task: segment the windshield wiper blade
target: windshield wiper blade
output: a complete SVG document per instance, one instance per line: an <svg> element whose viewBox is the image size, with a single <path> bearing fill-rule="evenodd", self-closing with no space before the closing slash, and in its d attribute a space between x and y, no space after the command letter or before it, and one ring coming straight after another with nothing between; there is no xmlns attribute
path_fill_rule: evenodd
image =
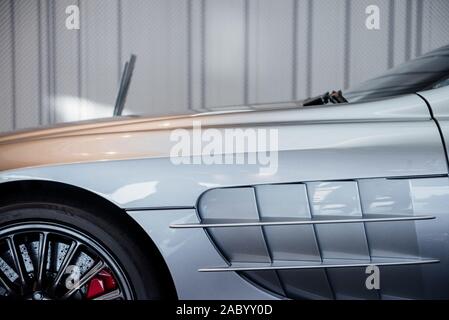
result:
<svg viewBox="0 0 449 320"><path fill-rule="evenodd" d="M120 85L115 104L113 115L116 116L121 116L123 112L124 107L132 76L136 60L136 55L132 54L129 61L125 63L124 69L121 76Z"/></svg>
<svg viewBox="0 0 449 320"><path fill-rule="evenodd" d="M341 90L337 90L339 91L333 91L329 94L329 98L330 102L334 103L335 104L344 103L348 103L347 99L344 97Z"/></svg>
<svg viewBox="0 0 449 320"><path fill-rule="evenodd" d="M324 105L330 102L334 104L345 103L349 102L344 98L344 97L341 90L337 91L327 92L323 94L316 97L311 98L304 100L303 104L301 105L305 106Z"/></svg>

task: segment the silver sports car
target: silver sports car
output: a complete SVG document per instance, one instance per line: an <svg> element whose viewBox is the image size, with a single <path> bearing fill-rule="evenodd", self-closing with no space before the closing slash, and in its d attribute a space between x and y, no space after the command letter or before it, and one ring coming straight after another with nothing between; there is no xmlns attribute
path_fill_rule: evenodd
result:
<svg viewBox="0 0 449 320"><path fill-rule="evenodd" d="M55 299L359 299L449 299L449 189L447 144L449 135L449 47L444 47L405 64L348 92L332 92L300 102L244 106L227 111L159 118L121 117L93 122L84 122L0 135L0 297L42 300Z"/></svg>

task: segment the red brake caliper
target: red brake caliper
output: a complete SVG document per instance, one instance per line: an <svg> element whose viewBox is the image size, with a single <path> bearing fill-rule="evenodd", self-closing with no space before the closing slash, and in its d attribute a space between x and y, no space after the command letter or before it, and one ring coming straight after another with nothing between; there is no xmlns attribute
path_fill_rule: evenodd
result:
<svg viewBox="0 0 449 320"><path fill-rule="evenodd" d="M92 299L117 288L117 284L115 279L110 271L106 270L101 270L95 277L91 279L88 285L86 296L87 299Z"/></svg>

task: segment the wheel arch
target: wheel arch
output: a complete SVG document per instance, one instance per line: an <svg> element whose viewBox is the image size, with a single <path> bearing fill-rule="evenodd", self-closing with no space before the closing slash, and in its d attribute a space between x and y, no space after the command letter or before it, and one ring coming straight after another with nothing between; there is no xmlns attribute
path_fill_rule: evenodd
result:
<svg viewBox="0 0 449 320"><path fill-rule="evenodd" d="M126 211L107 199L106 199L95 193L76 186L60 182L41 180L20 180L0 183L0 207L19 202L32 202L38 200L47 202L54 202L59 204L72 206L81 209L95 209L102 208L97 212L104 215L107 211L108 219L112 217L115 221L129 230L138 243L142 243L143 249L147 252L150 259L155 262L158 274L166 285L164 289L164 297L171 299L177 299L177 293L176 288L168 267L162 255L156 245L151 238L138 223L129 216Z"/></svg>

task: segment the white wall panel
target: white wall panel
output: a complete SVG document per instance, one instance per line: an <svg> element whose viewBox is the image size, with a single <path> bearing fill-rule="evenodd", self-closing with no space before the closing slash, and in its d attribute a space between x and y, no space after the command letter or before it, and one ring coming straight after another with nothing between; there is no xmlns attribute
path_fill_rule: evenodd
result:
<svg viewBox="0 0 449 320"><path fill-rule="evenodd" d="M187 75L188 95L187 108L192 108L190 109L201 111L203 107L203 83L204 71L203 64L205 53L203 49L205 33L203 31L205 24L205 19L203 19L205 14L205 0L188 0L187 15L188 22L187 26L188 48L187 54L188 62Z"/></svg>
<svg viewBox="0 0 449 320"><path fill-rule="evenodd" d="M119 54L119 25L118 21L119 13L119 9L118 2L106 0L81 0L80 5L82 24L80 31L81 41L81 57L80 61L81 65L81 95L83 99L81 107L81 117L92 115L104 116L108 115L112 116L114 103L119 84L119 74L121 71L121 64Z"/></svg>
<svg viewBox="0 0 449 320"><path fill-rule="evenodd" d="M296 52L296 59L292 57L294 64L291 68L296 68L296 72L295 79L297 81L291 84L295 86L292 93L292 98L297 99L307 97L308 93L307 91L308 71L308 58L307 37L308 27L312 19L308 14L310 0L293 0L297 2L296 8L297 20L294 26L296 29L296 48L292 48L293 52Z"/></svg>
<svg viewBox="0 0 449 320"><path fill-rule="evenodd" d="M38 2L33 0L14 1L15 23L14 29L15 33L15 91L20 94L16 94L16 125L21 128L26 127L32 127L38 124L40 116L40 96L39 61L39 54L30 55L29 52L39 52L39 19L39 11Z"/></svg>
<svg viewBox="0 0 449 320"><path fill-rule="evenodd" d="M344 59L345 31L344 24L345 2L341 0L336 1L330 0L314 0L311 2L313 19L312 22L312 43L307 44L312 46L312 50L311 59L312 71L311 77L312 95L320 94L326 91L334 89L340 89L344 87Z"/></svg>
<svg viewBox="0 0 449 320"><path fill-rule="evenodd" d="M81 63L80 32L77 30L70 30L66 28L66 20L67 16L65 12L67 6L75 4L73 0L59 0L52 3L54 9L50 15L54 23L53 29L50 34L53 39L53 45L52 49L53 53L52 59L54 64L54 73L50 76L54 77L54 95L55 101L53 118L55 122L64 121L73 121L81 117L82 113L81 94ZM81 29L82 27L83 18L81 15Z"/></svg>
<svg viewBox="0 0 449 320"><path fill-rule="evenodd" d="M126 108L138 113L155 114L168 114L185 110L187 103L187 27L186 13L187 1L167 0L143 1L122 1L123 27L122 39L123 43L123 60L127 59L131 53L137 54L138 58Z"/></svg>
<svg viewBox="0 0 449 320"><path fill-rule="evenodd" d="M410 36L408 33L412 31L411 24L411 0L405 0L403 1L398 1L394 2L394 7L392 29L394 33L394 41L392 41L393 45L391 62L394 66L404 62L408 53L409 55L411 50L409 42L410 40Z"/></svg>
<svg viewBox="0 0 449 320"><path fill-rule="evenodd" d="M224 105L244 104L244 95L245 85L244 81L245 59L245 23L244 0L230 0L226 1L218 0L210 0L205 2L205 12L206 16L205 33L205 68L205 105L210 107Z"/></svg>
<svg viewBox="0 0 449 320"><path fill-rule="evenodd" d="M13 64L14 46L14 31L12 22L11 7L12 2L8 1L0 1L0 80L0 131L13 130L15 125L14 114L14 85L15 85Z"/></svg>
<svg viewBox="0 0 449 320"><path fill-rule="evenodd" d="M125 111L140 114L165 114L182 113L189 109L201 111L223 106L250 103L264 103L300 99L332 89L345 88L380 74L392 66L449 43L449 1L444 0L21 0L0 0L0 131L29 127L41 124L106 116L111 114L118 87L119 75L130 54L135 53L138 57ZM66 7L73 4L81 6L81 30L69 30L65 27ZM377 5L380 9L380 30L367 30L365 9L369 5Z"/></svg>
<svg viewBox="0 0 449 320"><path fill-rule="evenodd" d="M351 1L351 38L350 59L350 85L355 85L370 78L381 74L388 69L389 63L389 37L394 35L391 34L389 14L390 5L390 1L386 0L377 1L367 0ZM365 12L366 7L373 4L377 5L380 10L380 30L367 30L365 23L367 16Z"/></svg>
<svg viewBox="0 0 449 320"><path fill-rule="evenodd" d="M36 123L40 119L40 124L45 125L51 122L50 118L51 114L50 106L52 103L52 97L50 93L50 88L52 81L50 81L51 61L51 56L49 53L49 38L51 38L50 31L50 27L48 21L48 1L39 0L38 17L38 31L39 35L37 52L33 52L32 54L38 57L39 61L38 69L39 75L39 85L40 93L39 97L40 109L40 116Z"/></svg>
<svg viewBox="0 0 449 320"><path fill-rule="evenodd" d="M425 1L424 6L424 13L427 18L424 23L423 28L423 35L424 33L423 42L423 46L424 52L432 50L449 43L449 4L447 0L433 0L429 1Z"/></svg>
<svg viewBox="0 0 449 320"><path fill-rule="evenodd" d="M260 103L268 100L273 101L284 101L291 100L292 84L292 51L293 25L292 21L293 13L293 0L281 0L277 1L267 0L250 0L249 5L250 14L249 15L249 103Z"/></svg>
<svg viewBox="0 0 449 320"><path fill-rule="evenodd" d="M422 50L422 30L423 14L422 10L423 2L422 0L409 0L411 3L411 25L410 23L411 30L410 37L411 35L410 43L411 49L410 54L410 58L412 59L420 55Z"/></svg>

